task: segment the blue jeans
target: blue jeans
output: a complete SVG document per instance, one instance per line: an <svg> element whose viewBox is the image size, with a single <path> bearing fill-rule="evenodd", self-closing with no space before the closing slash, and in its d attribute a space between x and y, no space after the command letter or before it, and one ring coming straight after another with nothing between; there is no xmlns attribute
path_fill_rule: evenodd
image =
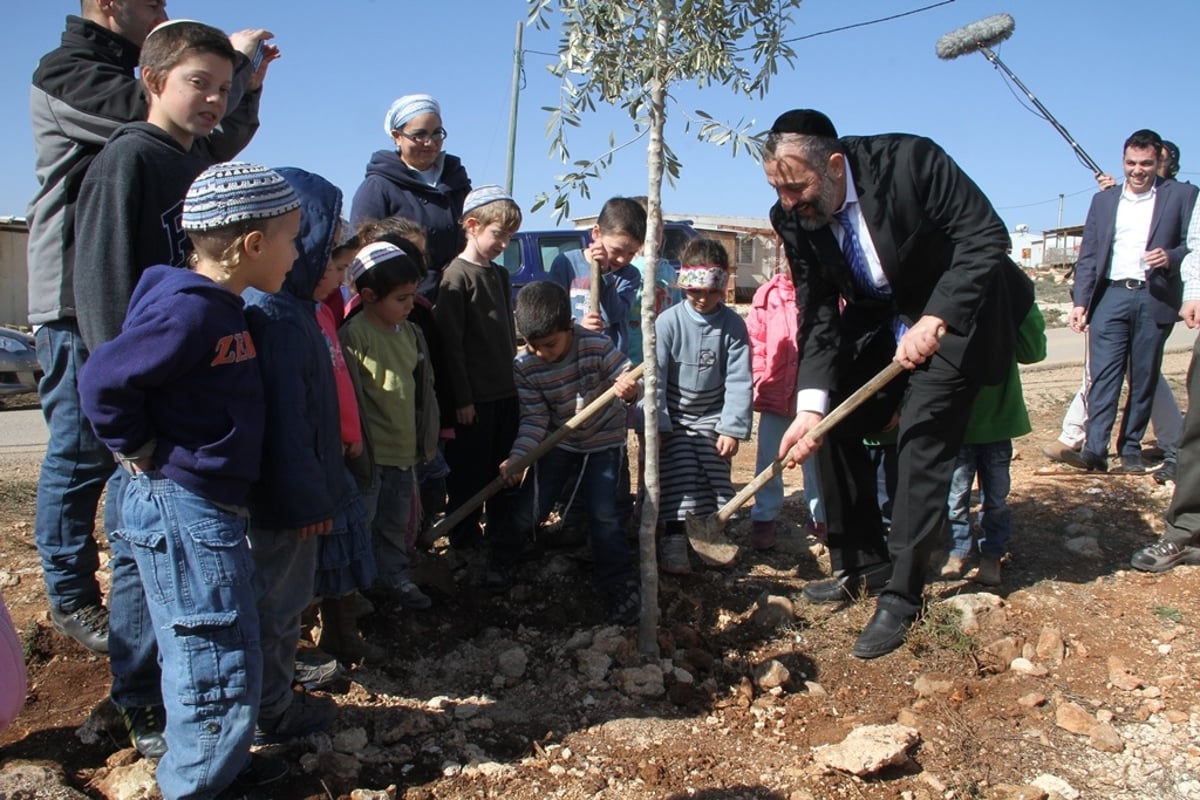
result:
<svg viewBox="0 0 1200 800"><path fill-rule="evenodd" d="M776 458L783 435L793 418L769 412L760 412L756 460L756 474L760 473L771 465ZM755 501L751 511L751 520L764 522L777 520L784 497L784 483L782 474L771 479L755 496ZM816 458L811 458L802 464L803 488L811 519L815 523L824 523L824 511L820 498Z"/></svg>
<svg viewBox="0 0 1200 800"><path fill-rule="evenodd" d="M961 447L951 482L948 505L952 541L951 556L966 557L973 550L969 515L971 504L971 494L977 472L980 480L981 509L979 517L983 536L978 546L982 556L1001 558L1007 552L1011 531L1011 512L1007 504L1007 497L1010 490L1010 465L1012 457L1011 439L983 444L969 444Z"/></svg>
<svg viewBox="0 0 1200 800"><path fill-rule="evenodd" d="M161 690L166 712L166 737L168 748L157 769L157 780L165 800L208 800L226 788L248 763L262 687L262 659L253 580L254 562L246 537L247 519L221 509L156 472L132 477L123 498L121 537L129 543L144 585L162 664Z"/></svg>
<svg viewBox="0 0 1200 800"><path fill-rule="evenodd" d="M95 574L99 566L98 546L94 534L96 512L105 483L115 472L115 459L94 434L80 407L76 375L89 355L73 318L44 324L35 333L37 356L44 373L38 389L49 434L38 483L34 533L51 606L69 612L101 602L100 589ZM119 502L106 502L104 520L108 533L116 529Z"/></svg>
<svg viewBox="0 0 1200 800"><path fill-rule="evenodd" d="M313 602L318 540L315 536L301 539L296 530L273 530L250 526L249 539L255 566L253 582L256 596L263 664L260 716L269 719L277 718L287 710L295 696L292 688L296 652L300 637L302 611Z"/></svg>
<svg viewBox="0 0 1200 800"><path fill-rule="evenodd" d="M415 504L416 484L415 469L411 467L377 466L372 487L364 497L368 509L373 547L377 568L377 583L383 587L397 588L411 580L409 550L418 516Z"/></svg>
<svg viewBox="0 0 1200 800"><path fill-rule="evenodd" d="M527 477L514 500L511 525L503 527L504 535L490 539L491 557L498 564L509 564L518 559L537 524L546 517L562 493L567 479L582 472L579 494L585 501L588 517L588 532L595 564L597 583L608 594L620 593L633 576L629 546L620 525L617 492L619 485L618 470L624 467L624 448L620 447L584 454L571 452L557 446L540 459L533 468L532 478Z"/></svg>

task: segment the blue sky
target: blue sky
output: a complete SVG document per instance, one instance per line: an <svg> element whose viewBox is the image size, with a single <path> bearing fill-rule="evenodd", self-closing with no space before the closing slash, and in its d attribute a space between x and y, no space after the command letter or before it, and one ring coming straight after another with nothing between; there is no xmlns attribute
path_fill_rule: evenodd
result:
<svg viewBox="0 0 1200 800"><path fill-rule="evenodd" d="M940 35L999 11L1014 15L1017 29L998 54L1103 168L1118 174L1123 139L1136 128L1151 127L1180 146L1185 180L1200 177L1200 120L1193 89L1200 4L1178 1L1145 7L1113 0L957 0L939 8L884 24L798 42L796 63L776 77L766 100L737 96L724 88L676 87L679 106L729 120L755 119L760 130L789 107L813 107L827 112L844 135L904 130L929 136L941 143L987 193L1010 228L1021 222L1038 231L1056 225L1063 193L1063 224L1082 223L1095 183L1051 125L1022 108L998 72L979 53L944 62L933 53ZM283 55L268 75L259 133L242 157L275 166L296 165L323 174L352 197L371 152L390 145L381 125L385 109L400 94L428 91L442 102L448 151L461 156L475 184L504 183L514 31L527 14L525 0L445 0L423 3L388 0L253 0L169 0L172 17L196 17L227 30L261 26L273 30ZM21 215L36 187L28 115L28 79L40 55L57 44L66 14L79 12L76 0L38 0L7 16L0 34L0 67L9 78L0 88L0 108L8 122L0 130L0 215ZM663 190L667 212L764 216L774 198L757 164L685 134L678 114L666 136L685 165L677 188ZM527 51L517 137L515 195L526 210L537 192L550 191L563 166L549 156L544 106L556 103L557 81L545 70L552 58ZM790 34L797 36L930 5L934 0L806 0L796 12ZM646 193L645 144L623 150L603 180L593 184L593 199L573 198L572 214L595 213L605 196ZM621 140L632 131L626 115L608 108L585 119L585 129L571 132L572 155L585 158L604 151L610 130ZM559 32L525 29L525 50L554 52ZM546 210L527 218L526 227L556 227Z"/></svg>

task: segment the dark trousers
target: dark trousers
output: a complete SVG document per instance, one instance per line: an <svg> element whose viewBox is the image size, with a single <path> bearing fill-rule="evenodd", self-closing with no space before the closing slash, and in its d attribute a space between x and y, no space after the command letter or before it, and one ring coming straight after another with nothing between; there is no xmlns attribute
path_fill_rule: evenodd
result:
<svg viewBox="0 0 1200 800"><path fill-rule="evenodd" d="M893 576L879 599L879 606L905 616L920 611L926 564L931 550L937 546L946 524L950 482L978 384L937 355L918 369L896 380L830 432L817 454L823 497L827 505L827 525L833 570L851 571L890 559L893 563ZM900 407L896 449L896 481L890 534L885 531L877 498L877 468L862 437L881 431ZM855 360L842 366L840 383L830 398L833 407L886 365L895 351L890 336L881 337Z"/></svg>
<svg viewBox="0 0 1200 800"><path fill-rule="evenodd" d="M1173 325L1158 324L1151 315L1149 294L1146 289L1129 289L1115 283L1104 291L1091 316L1088 331L1089 365L1092 381L1087 398L1088 417L1086 425L1084 451L1096 458L1107 460L1110 438L1116 417L1118 401L1127 366L1129 370L1129 389L1118 434L1117 451L1122 457L1140 457L1141 442L1149 422L1160 371L1163 347Z"/></svg>
<svg viewBox="0 0 1200 800"><path fill-rule="evenodd" d="M515 438L519 420L519 401L514 397L475 404L476 419L473 425L455 425L455 438L446 441L445 455L450 471L446 478L447 500L447 514L452 513L498 476L498 467L509 455ZM450 544L456 548L478 547L482 533L479 523L482 510L476 509L449 533ZM505 525L510 518L510 509L515 490L505 489L492 496L485 504L489 519Z"/></svg>
<svg viewBox="0 0 1200 800"><path fill-rule="evenodd" d="M1163 538L1182 546L1200 544L1200 337L1194 346L1187 377L1188 406L1178 450L1177 474L1175 490L1165 515L1166 527Z"/></svg>

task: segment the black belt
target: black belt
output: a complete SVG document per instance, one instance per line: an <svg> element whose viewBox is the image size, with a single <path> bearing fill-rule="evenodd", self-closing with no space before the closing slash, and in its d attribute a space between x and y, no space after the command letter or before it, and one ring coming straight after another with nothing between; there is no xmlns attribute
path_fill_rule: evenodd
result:
<svg viewBox="0 0 1200 800"><path fill-rule="evenodd" d="M1113 280L1109 279L1108 282L1109 286L1119 287L1131 290L1139 290L1145 288L1146 284L1146 280L1131 279Z"/></svg>

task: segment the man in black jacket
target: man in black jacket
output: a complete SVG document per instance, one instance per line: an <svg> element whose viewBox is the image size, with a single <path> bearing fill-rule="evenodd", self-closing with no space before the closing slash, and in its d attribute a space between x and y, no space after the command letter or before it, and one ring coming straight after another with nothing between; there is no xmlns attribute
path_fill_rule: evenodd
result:
<svg viewBox="0 0 1200 800"><path fill-rule="evenodd" d="M794 109L776 120L764 150L764 169L780 200L771 210L772 223L785 245L801 310L797 416L783 438L779 454L793 464L812 456L818 458L835 577L807 585L803 593L814 602L840 602L866 591L882 591L874 614L853 648L856 656L872 659L900 647L921 608L925 565L945 525L949 484L976 390L983 383L997 383L1011 366L1014 333L1033 301L1032 285L1006 254L1010 237L985 195L937 144L926 138L899 134L839 138L831 121L818 111ZM898 484L889 536L885 534L875 496L875 472L861 438L894 425L898 428ZM807 435L824 414L894 359L909 370L818 442Z"/></svg>

